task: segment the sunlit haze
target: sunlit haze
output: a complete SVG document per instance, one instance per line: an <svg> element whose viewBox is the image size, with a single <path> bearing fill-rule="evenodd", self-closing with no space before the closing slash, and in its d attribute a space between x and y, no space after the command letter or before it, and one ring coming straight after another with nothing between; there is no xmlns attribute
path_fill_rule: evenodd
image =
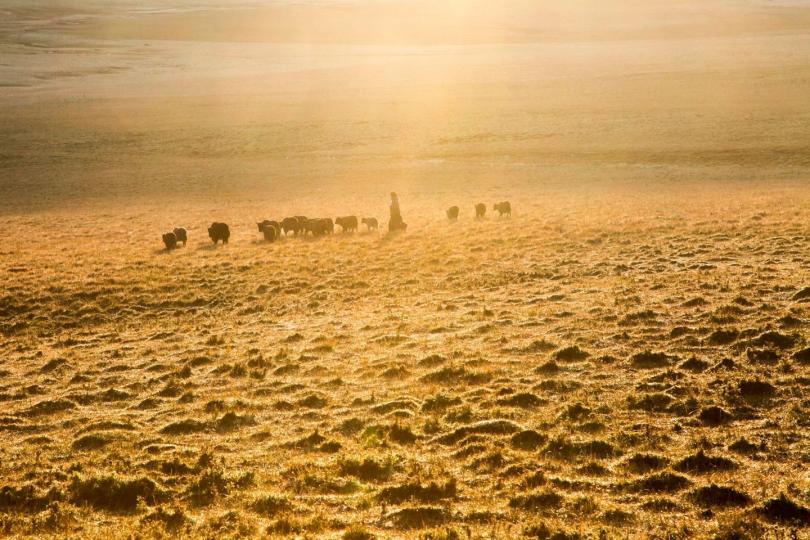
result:
<svg viewBox="0 0 810 540"><path fill-rule="evenodd" d="M0 364L0 534L18 537L441 539L804 538L810 526L810 478L807 474L810 287L810 2L799 0L275 0L1 0L0 9Z"/></svg>

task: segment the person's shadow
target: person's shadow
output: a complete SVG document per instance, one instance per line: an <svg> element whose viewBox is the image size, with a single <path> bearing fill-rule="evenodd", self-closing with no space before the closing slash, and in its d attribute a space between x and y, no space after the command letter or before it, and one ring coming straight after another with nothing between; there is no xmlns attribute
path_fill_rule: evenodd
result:
<svg viewBox="0 0 810 540"><path fill-rule="evenodd" d="M401 229L396 229L392 231L389 231L385 234L381 236L378 242L378 246L382 246L386 245L397 238L404 234L405 231Z"/></svg>

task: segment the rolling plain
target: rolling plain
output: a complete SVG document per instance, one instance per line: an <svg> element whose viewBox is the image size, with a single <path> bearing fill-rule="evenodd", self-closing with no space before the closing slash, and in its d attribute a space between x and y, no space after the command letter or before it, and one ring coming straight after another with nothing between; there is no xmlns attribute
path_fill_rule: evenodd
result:
<svg viewBox="0 0 810 540"><path fill-rule="evenodd" d="M800 2L513 2L497 8L483 2L173 2L151 7L135 2L9 2L0 7L0 427L0 534L11 536L73 537L554 538L802 538L810 536L810 399L810 222L810 9ZM390 191L398 192L407 233L368 232L263 242L255 222L293 215L377 217L385 229ZM179 225L189 230L188 245L167 253L159 236ZM205 229L215 220L231 225L230 244L212 246ZM494 216L493 202L511 201L512 218ZM489 209L485 219L473 219L473 205L483 201ZM444 216L452 204L462 208L458 222Z"/></svg>

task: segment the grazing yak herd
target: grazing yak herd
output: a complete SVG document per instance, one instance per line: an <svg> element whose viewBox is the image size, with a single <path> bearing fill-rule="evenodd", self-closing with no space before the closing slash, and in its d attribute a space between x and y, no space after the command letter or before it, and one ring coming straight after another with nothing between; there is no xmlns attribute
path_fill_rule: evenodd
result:
<svg viewBox="0 0 810 540"><path fill-rule="evenodd" d="M257 223L258 230L267 242L273 242L292 232L294 236L303 235L323 236L334 233L335 225L339 226L344 233L356 232L360 224L365 225L368 231L379 229L379 224L377 219L373 217L359 219L355 216L336 217L334 221L330 218L308 218L304 216L286 217L280 221L267 220ZM214 221L208 229L208 234L214 245L220 242L227 244L230 237L230 230L227 224ZM162 237L166 250L174 250L181 241L184 247L187 241L187 232L185 228L175 228L172 232L164 233ZM498 212L500 217L507 216L511 217L511 204L507 201L494 204L492 209ZM475 204L475 219L484 219L487 209L484 203ZM458 206L453 206L446 211L449 220L454 221L458 219L460 210Z"/></svg>
<svg viewBox="0 0 810 540"><path fill-rule="evenodd" d="M496 203L493 206L493 210L498 212L500 217L506 216L511 217L511 204L507 201ZM479 203L475 205L475 219L484 219L487 209L485 203ZM460 210L458 206L452 206L446 212L447 216L450 221L456 221L459 216Z"/></svg>

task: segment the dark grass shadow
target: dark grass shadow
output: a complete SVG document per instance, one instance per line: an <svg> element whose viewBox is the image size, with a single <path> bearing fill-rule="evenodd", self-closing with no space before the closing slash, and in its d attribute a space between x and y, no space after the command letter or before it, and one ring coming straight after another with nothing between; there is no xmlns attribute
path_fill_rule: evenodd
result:
<svg viewBox="0 0 810 540"><path fill-rule="evenodd" d="M284 242L284 238L281 238L271 241L263 239L254 239L250 241L250 245L255 246L259 246L266 247L276 245Z"/></svg>
<svg viewBox="0 0 810 540"><path fill-rule="evenodd" d="M214 244L210 242L204 243L198 243L196 249L199 251L214 251L224 246L220 243Z"/></svg>
<svg viewBox="0 0 810 540"><path fill-rule="evenodd" d="M335 234L326 234L322 235L316 235L318 236L310 235L299 235L300 240L304 242L316 242L325 240L330 238L336 236Z"/></svg>
<svg viewBox="0 0 810 540"><path fill-rule="evenodd" d="M165 248L167 247L159 248L155 249L153 252L154 255L167 255L184 249L185 247L184 245L180 244L176 248L170 249Z"/></svg>
<svg viewBox="0 0 810 540"><path fill-rule="evenodd" d="M405 231L399 230L394 231L390 231L382 235L377 243L377 246L380 247L384 246L396 240L404 235Z"/></svg>

